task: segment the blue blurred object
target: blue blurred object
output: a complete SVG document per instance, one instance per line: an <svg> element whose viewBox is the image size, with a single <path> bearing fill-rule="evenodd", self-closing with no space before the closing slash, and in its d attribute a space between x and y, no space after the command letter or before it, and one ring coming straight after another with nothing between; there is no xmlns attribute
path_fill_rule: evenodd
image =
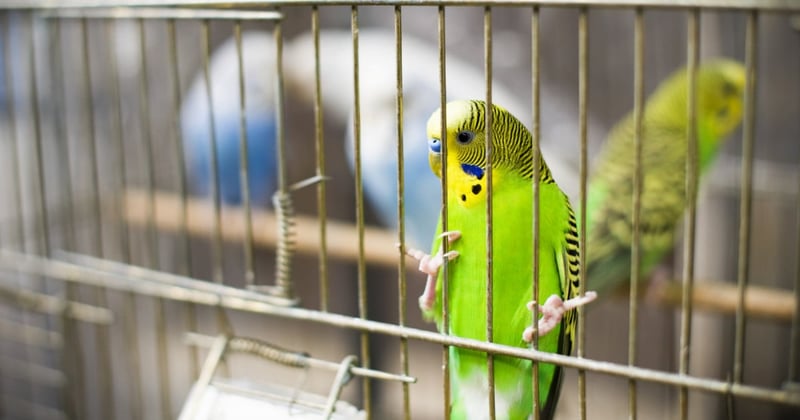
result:
<svg viewBox="0 0 800 420"><path fill-rule="evenodd" d="M247 32L242 35L246 109L245 107L248 160L248 177L251 202L253 206L270 207L272 195L276 188L276 128L274 78L276 68L274 38L267 32ZM240 178L240 109L239 68L235 41L233 37L215 50L211 59L210 67L218 169L218 185L221 202L228 205L241 205L243 200ZM207 196L211 195L211 138L207 92L203 71L199 71L184 99L181 112L181 123L190 187L193 194Z"/></svg>
<svg viewBox="0 0 800 420"><path fill-rule="evenodd" d="M379 29L361 28L359 32L360 108L360 130L363 182L365 197L384 225L397 228L397 133L395 40L393 32ZM425 249L431 244L441 206L441 182L432 172L428 164L427 119L440 105L438 62L438 47L410 36L403 35L403 126L406 239L412 246ZM320 33L320 64L322 76L322 97L326 115L339 119L347 128L345 147L351 169L354 165L352 36L350 30L327 30ZM574 197L578 190L578 170L572 159L564 154L564 139L574 140L577 146L578 131L577 107L570 107L557 93L542 85L542 152L560 186ZM481 68L482 60L469 62L447 55L447 100L485 98L485 78ZM313 98L313 37L305 33L289 43L286 50L286 61L295 70L288 81L308 98ZM503 106L523 121L531 118L529 95L512 92L494 80L493 87L493 102Z"/></svg>

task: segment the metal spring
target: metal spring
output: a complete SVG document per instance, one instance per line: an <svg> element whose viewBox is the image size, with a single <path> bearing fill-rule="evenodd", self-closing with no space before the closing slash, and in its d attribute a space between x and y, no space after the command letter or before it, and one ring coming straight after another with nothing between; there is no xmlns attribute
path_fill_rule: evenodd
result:
<svg viewBox="0 0 800 420"><path fill-rule="evenodd" d="M310 355L300 352L291 352L262 341L250 338L235 337L230 339L228 346L230 350L250 354L288 366L304 368L309 366L307 359Z"/></svg>
<svg viewBox="0 0 800 420"><path fill-rule="evenodd" d="M277 191L273 196L272 200L277 219L279 237L276 255L276 286L274 290L274 294L286 298L292 298L293 292L291 277L291 261L295 246L294 237L294 210L290 194L283 191Z"/></svg>

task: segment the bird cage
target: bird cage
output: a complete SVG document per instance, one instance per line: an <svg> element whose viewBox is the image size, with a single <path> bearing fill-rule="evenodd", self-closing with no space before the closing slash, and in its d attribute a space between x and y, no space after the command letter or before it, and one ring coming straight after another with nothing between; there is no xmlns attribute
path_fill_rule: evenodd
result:
<svg viewBox="0 0 800 420"><path fill-rule="evenodd" d="M501 358L531 361L517 381L538 389L542 366L557 366L564 373L554 418L786 419L800 417L800 172L800 124L800 4L790 0L585 1L543 0L286 1L12 0L0 4L0 259L0 419L407 418L512 418L494 373ZM539 249L547 241L534 226L517 239L492 235L494 222L508 211L507 202L494 198L493 158L507 152L491 142L507 110L531 131L531 163L541 156L574 210L577 237L575 296L588 296L598 283L587 272L587 233L599 161L622 150L631 155L622 195L609 197L631 217L624 283L564 315L577 324L572 351L552 352L522 341L516 346L494 342L490 318L504 300L492 293L505 279L491 274L511 247L540 267ZM449 147L429 144L431 114L455 98L500 105L477 118L489 134L478 179L487 171L485 216L486 268L475 282L487 306L466 308L447 300L456 259L443 258L443 319L433 324L420 310L425 277L413 256L451 246L433 237L448 226L449 168L435 176L429 154L438 146L446 167ZM719 119L742 113L714 154L707 149L702 70L717 56L741 63L740 109L725 108ZM651 257L648 191L661 174L661 183L679 182L682 202L668 231L671 251ZM460 348L486 355L484 392L471 396L477 410L452 411L465 403L456 373ZM648 97L681 68L685 73L683 100L674 112L655 113ZM660 118L679 118L689 128L651 155L652 124ZM460 313L490 325L483 339L450 333L448 316ZM525 223L541 227L540 212L550 204L536 181L522 194L538 206ZM685 157L678 179L650 168L677 149ZM603 151L627 117L629 144L614 152ZM535 301L546 279L530 274L519 294ZM545 169L531 164L534 180ZM534 390L530 404L544 405Z"/></svg>

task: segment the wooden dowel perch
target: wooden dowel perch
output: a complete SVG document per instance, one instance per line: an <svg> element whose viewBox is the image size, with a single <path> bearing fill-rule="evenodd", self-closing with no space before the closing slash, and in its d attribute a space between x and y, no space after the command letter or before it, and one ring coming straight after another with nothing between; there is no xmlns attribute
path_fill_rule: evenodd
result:
<svg viewBox="0 0 800 420"><path fill-rule="evenodd" d="M399 259L399 252L396 244L398 240L396 232L373 227L364 227L366 257L367 263L396 267ZM327 219L326 224L328 243L327 254L330 258L353 261L358 258L358 234L355 224ZM181 224L181 197L171 193L155 192L156 207L155 224L158 230L178 232L184 228ZM208 199L188 198L186 203L187 209L187 229L190 235L209 237L212 233L213 219L213 208ZM320 239L319 230L319 220L315 217L295 215L295 233L294 240L296 252L308 255L318 255ZM277 217L273 212L262 209L252 208L253 241L255 246L275 247L278 241ZM231 242L241 241L245 235L244 213L240 207L222 207L221 215L222 239ZM131 224L141 226L149 222L146 219L149 202L148 196L143 190L128 190L125 196L125 218ZM407 258L409 267L416 267L417 263Z"/></svg>
<svg viewBox="0 0 800 420"><path fill-rule="evenodd" d="M793 291L751 286L746 290L745 307L747 316L790 322L795 309ZM695 282L692 300L696 310L732 314L736 311L737 289L733 284L714 282ZM373 227L365 227L366 258L367 263L396 268L399 259L396 232ZM355 224L327 219L328 257L336 259L354 261L358 258L358 234ZM154 194L156 202L156 214L154 222L159 230L176 232L182 230L180 212L181 197L171 193L158 192ZM210 236L212 232L213 208L206 199L189 198L186 203L187 209L187 228L189 233L196 236ZM319 255L319 238L318 219L310 216L295 215L295 249L300 254ZM254 245L265 247L274 247L278 241L277 220L273 212L253 208L252 215ZM244 218L241 208L223 206L221 218L223 240L232 242L241 241L244 236ZM125 219L133 225L143 226L146 222L148 195L142 190L129 190L125 196ZM681 286L679 282L667 282L655 290L655 299L658 303L676 307L681 305ZM406 266L415 269L417 264L412 258L406 258Z"/></svg>

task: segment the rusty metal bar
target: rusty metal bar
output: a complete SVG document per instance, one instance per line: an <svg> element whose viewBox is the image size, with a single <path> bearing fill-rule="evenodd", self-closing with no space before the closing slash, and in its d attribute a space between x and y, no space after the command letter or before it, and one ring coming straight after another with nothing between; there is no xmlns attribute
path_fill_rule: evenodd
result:
<svg viewBox="0 0 800 420"><path fill-rule="evenodd" d="M586 208L588 165L587 157L588 153L587 136L588 76L588 51L589 47L588 28L588 12L587 8L581 8L579 18L579 44L578 53L579 57L578 82L580 161L579 169L580 185L580 222L579 243L580 251L579 262L580 268L579 295L583 296L586 290L586 222ZM577 358L583 358L585 353L585 306L577 307L578 315L576 340L577 344ZM586 420L586 380L585 371L579 369L578 376L579 410L581 419Z"/></svg>
<svg viewBox="0 0 800 420"><path fill-rule="evenodd" d="M262 294L142 268L129 266L89 257L81 257L82 264L75 264L7 250L0 250L0 270L45 276L70 282L137 293L144 295L179 301L189 301L205 305L300 320L373 333L406 337L410 339L504 355L632 379L674 386L682 386L696 390L720 394L726 394L768 402L800 406L800 392L735 383L613 363L485 342L353 317L300 308L274 305ZM125 267L126 273L107 271L102 268L110 264Z"/></svg>
<svg viewBox="0 0 800 420"><path fill-rule="evenodd" d="M111 77L111 88L113 100L114 117L112 119L114 141L113 146L116 150L116 164L119 168L119 191L116 195L121 204L127 187L126 176L126 158L124 148L124 138L122 121L122 99L120 92L118 67L115 48L117 40L113 21L106 21L107 49L108 64ZM136 313L136 296L132 293L123 293L124 302L123 307L124 314L122 327L125 332L125 344L129 353L128 374L132 394L129 408L133 418L141 418L143 404L138 331L138 325ZM119 217L119 230L122 262L129 263L132 259L128 227L125 217Z"/></svg>
<svg viewBox="0 0 800 420"><path fill-rule="evenodd" d="M179 258L180 264L178 270L180 274L191 276L191 244L188 226L189 208L187 204L188 196L188 181L186 173L186 165L183 136L179 122L180 114L181 90L181 82L178 56L177 39L174 19L170 19L166 22L168 42L170 74L172 89L172 128L174 136L175 155L178 162L178 169L180 205L178 214L180 227L178 236L183 238L183 248L186 258ZM190 331L197 331L197 317L195 304L184 304L184 315L186 319L186 328ZM189 374L192 379L199 375L199 356L196 349L190 348L188 352L190 368Z"/></svg>
<svg viewBox="0 0 800 420"><path fill-rule="evenodd" d="M253 251L253 235L249 173L249 152L246 113L246 100L245 75L242 46L241 21L236 20L233 29L236 47L236 53L238 69L239 115L239 177L245 230L242 244L244 259L244 279L245 287L253 287L255 283L255 273ZM281 176L284 172L279 169L279 191L285 192L285 179ZM279 141L279 168L282 168L282 146ZM280 32L280 26L276 26L275 32Z"/></svg>
<svg viewBox="0 0 800 420"><path fill-rule="evenodd" d="M755 8L772 11L800 11L800 6L795 0L574 0L405 0L383 0L378 4L391 6L398 5L425 6L485 6L489 5L504 6L529 6L537 4L544 6L573 7L577 6L606 7L632 7L639 6L652 8L681 9L691 7L700 7L710 9L751 9ZM43 9L62 7L107 7L109 2L102 0L6 0L0 8L9 8L28 9L32 8ZM230 6L230 1L212 0L120 0L116 4L120 6L200 6L226 8ZM298 6L308 5L345 6L375 5L377 0L276 0L268 4L275 6L293 5ZM238 0L239 6L264 6L264 0Z"/></svg>
<svg viewBox="0 0 800 420"><path fill-rule="evenodd" d="M71 7L45 8L37 15L46 18L56 17L61 18L84 18L101 19L105 18L116 19L131 19L142 18L146 19L191 20L199 19L220 20L282 20L282 15L276 11L208 9L163 7L140 7L110 6L107 2L105 6L89 8Z"/></svg>
<svg viewBox="0 0 800 420"><path fill-rule="evenodd" d="M493 342L493 302L493 203L493 175L492 154L493 150L492 139L492 33L492 15L490 6L485 6L484 11L484 66L486 89L486 104L485 123L486 183L487 194L486 211L486 249L487 253L486 290L486 342ZM490 419L495 419L495 375L494 354L487 354L488 406ZM445 161L443 167L448 167Z"/></svg>
<svg viewBox="0 0 800 420"><path fill-rule="evenodd" d="M201 32L203 51L203 69L207 98L209 129L210 140L209 144L210 170L210 187L213 212L211 243L212 252L212 281L219 284L223 284L223 263L222 238L221 205L219 178L219 168L217 150L216 126L213 95L213 89L209 67L210 63L211 50L209 20L202 20Z"/></svg>
<svg viewBox="0 0 800 420"><path fill-rule="evenodd" d="M368 311L367 302L368 295L367 291L364 231L364 209L361 158L361 112L360 107L359 36L358 7L351 6L351 25L353 56L353 87L354 101L353 116L354 160L356 221L358 233L358 258L357 262L358 306L359 318L366 320ZM371 381L367 378L363 378L362 387L364 408L367 419L371 419L372 413L372 402ZM361 356L361 366L368 369L370 364L369 334L363 330L360 338Z"/></svg>
<svg viewBox="0 0 800 420"><path fill-rule="evenodd" d="M400 5L394 7L394 18L396 74L396 112L397 134L397 176L398 240L400 244L398 266L398 325L405 326L407 322L407 291L406 264L405 257L406 253L405 232L405 200L404 135L403 127L404 121L403 70L402 13ZM400 367L403 375L408 375L409 364L408 347L408 338L400 337ZM407 383L402 383L403 415L406 420L410 420L410 389Z"/></svg>
<svg viewBox="0 0 800 420"><path fill-rule="evenodd" d="M744 96L743 122L741 190L739 217L739 243L737 271L737 288L738 286L735 332L733 380L738 383L743 382L746 319L745 306L745 292L749 279L750 240L753 179L753 157L755 122L757 67L758 12L753 11L748 14L746 30L745 49L746 80Z"/></svg>
<svg viewBox="0 0 800 420"><path fill-rule="evenodd" d="M640 229L641 199L643 184L642 151L642 127L644 108L644 22L642 8L637 8L635 12L634 29L634 112L634 167L632 210L631 275L630 281L628 343L628 363L631 367L636 365L636 360L638 316L638 284L640 280L641 250L640 242L641 234ZM637 389L635 381L629 379L629 420L637 419Z"/></svg>
<svg viewBox="0 0 800 420"><path fill-rule="evenodd" d="M99 165L96 145L97 141L93 115L95 107L91 84L92 80L88 26L88 21L84 18L80 22L84 82L85 109L86 113L87 151L90 161L91 207L91 213L88 220L96 222L95 234L93 239L94 245L90 247L94 255L103 256L105 247L103 243L102 216L99 181ZM108 329L104 326L96 325L95 332L98 361L102 366L97 370L99 382L99 401L102 417L109 419L115 418L114 399L114 385L111 358L111 343ZM105 290L97 288L94 292L94 298L96 305L104 308L109 306Z"/></svg>
<svg viewBox="0 0 800 420"><path fill-rule="evenodd" d="M532 90L532 146L533 150L532 187L533 202L532 215L532 292L531 301L538 301L539 290L540 244L540 193L539 172L541 155L540 146L540 66L540 12L538 6L534 6L532 10L531 25L531 54L532 60L531 64ZM531 367L533 413L533 420L539 420L541 413L539 377L540 377L539 365L538 361L533 361ZM531 323L533 330L531 348L538 351L539 332L538 328L539 304L532 306L532 314Z"/></svg>
<svg viewBox="0 0 800 420"><path fill-rule="evenodd" d="M317 161L316 175L323 178L326 174L323 129L323 114L320 57L320 28L318 8L315 4L312 8L312 33L314 38L315 88L314 104L315 126L315 150ZM329 284L327 242L327 203L326 199L327 191L325 182L318 182L317 187L317 209L319 220L319 270L320 292L320 309L324 312L329 311Z"/></svg>
<svg viewBox="0 0 800 420"><path fill-rule="evenodd" d="M442 232L448 232L448 199L447 186L448 172L447 168L448 156L446 124L447 120L446 105L447 101L446 78L446 15L444 6L438 6L438 32L440 103L441 116L440 123L441 154L442 166L441 175L442 211L440 216ZM442 274L441 278L442 284L441 308L442 312L442 322L441 333L449 336L449 267L447 254L449 250L449 241L444 238L441 242L441 247L443 254ZM444 420L450 420L451 390L450 376L451 372L450 359L450 346L444 345L442 355L443 400Z"/></svg>
<svg viewBox="0 0 800 420"><path fill-rule="evenodd" d="M155 163L157 156L154 150L151 129L149 109L150 105L146 33L145 22L144 18L138 18L140 65L140 100L139 109L142 126L142 142L146 164L147 191L152 200L155 196L156 185ZM164 311L166 302L158 299L154 304L154 321L156 330L157 352L157 362L159 381L161 414L163 418L171 418L171 404L172 398L169 377L167 335ZM152 202L147 211L147 225L146 234L147 262L156 269L160 266L159 257L158 234L155 223L156 215L156 208Z"/></svg>
<svg viewBox="0 0 800 420"><path fill-rule="evenodd" d="M698 151L696 110L697 72L699 56L699 44L700 22L699 9L690 9L688 14L687 31L687 78L688 82L687 101L687 150L685 187L687 210L684 239L683 268L682 282L683 286L679 354L679 374L688 375L690 356L692 303L691 299L694 273L694 259L696 226L696 209L698 166ZM679 394L679 407L681 420L688 418L688 387L681 387Z"/></svg>

